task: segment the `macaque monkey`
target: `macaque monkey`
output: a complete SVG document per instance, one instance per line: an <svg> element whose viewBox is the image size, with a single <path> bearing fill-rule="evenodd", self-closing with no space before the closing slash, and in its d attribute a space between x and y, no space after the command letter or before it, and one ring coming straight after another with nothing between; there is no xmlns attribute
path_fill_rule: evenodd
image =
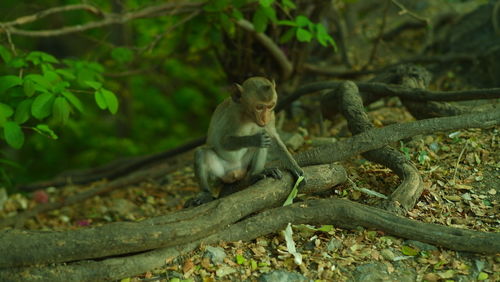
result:
<svg viewBox="0 0 500 282"><path fill-rule="evenodd" d="M281 171L277 168L265 169L268 150L271 146L277 150L280 162L284 168L290 171L294 177L303 176L304 172L290 154L277 133L275 126L275 116L274 111L277 101L277 95L274 82L262 77L253 77L246 80L242 85L236 84L237 91L221 103L216 109L212 116L208 131L206 145L197 149L195 153L195 174L203 191L210 193L212 197L218 198L219 192L213 184L218 182L227 183L233 183L243 180L249 180L250 183L268 176L275 178L281 178Z"/></svg>

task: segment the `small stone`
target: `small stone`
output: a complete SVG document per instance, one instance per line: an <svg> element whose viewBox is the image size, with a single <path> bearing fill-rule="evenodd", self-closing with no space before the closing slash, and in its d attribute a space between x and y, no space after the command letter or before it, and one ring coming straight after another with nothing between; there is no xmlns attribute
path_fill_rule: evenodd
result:
<svg viewBox="0 0 500 282"><path fill-rule="evenodd" d="M381 251L381 252L382 257L385 257L383 258L389 261L394 261L395 257L396 257L394 253L389 249L385 249Z"/></svg>
<svg viewBox="0 0 500 282"><path fill-rule="evenodd" d="M293 134L286 136L288 137L284 140L285 145L293 150L296 150L301 147L304 143L304 138L301 134L297 133L293 133Z"/></svg>
<svg viewBox="0 0 500 282"><path fill-rule="evenodd" d="M461 200L461 197L457 195L447 195L443 197L446 199L452 201L457 202Z"/></svg>
<svg viewBox="0 0 500 282"><path fill-rule="evenodd" d="M298 273L285 271L281 270L276 270L271 272L264 274L260 277L258 281L261 282L297 282L310 281L306 277Z"/></svg>
<svg viewBox="0 0 500 282"><path fill-rule="evenodd" d="M407 240L403 243L406 245L408 245L420 249L418 250L427 251L433 251L438 250L437 247L434 246L426 243L414 240Z"/></svg>
<svg viewBox="0 0 500 282"><path fill-rule="evenodd" d="M361 265L357 267L354 272L354 281L362 282L383 281L391 281L390 277L388 273L387 268L384 264L380 263L369 263L367 264Z"/></svg>
<svg viewBox="0 0 500 282"><path fill-rule="evenodd" d="M216 270L216 276L219 277L223 277L231 274L236 272L236 269L233 268L225 265L223 266L222 266Z"/></svg>
<svg viewBox="0 0 500 282"><path fill-rule="evenodd" d="M222 264L226 256L225 252L223 248L219 247L206 246L205 251L204 257L209 257L213 264Z"/></svg>
<svg viewBox="0 0 500 282"><path fill-rule="evenodd" d="M110 211L115 212L120 215L124 216L133 212L137 207L135 204L128 200L120 198L115 198L117 199L113 199L109 209Z"/></svg>
<svg viewBox="0 0 500 282"><path fill-rule="evenodd" d="M328 242L327 246L327 250L331 252L336 250L342 247L343 243L339 240L335 238L333 238Z"/></svg>

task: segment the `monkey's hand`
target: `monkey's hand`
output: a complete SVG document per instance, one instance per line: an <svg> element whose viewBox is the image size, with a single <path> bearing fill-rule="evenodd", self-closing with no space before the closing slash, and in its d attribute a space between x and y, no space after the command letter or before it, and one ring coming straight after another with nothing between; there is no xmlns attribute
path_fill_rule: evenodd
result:
<svg viewBox="0 0 500 282"><path fill-rule="evenodd" d="M250 181L251 185L255 184L255 183L268 177L270 177L276 179L282 179L283 175L282 171L278 168L265 168L264 171L258 174L254 175L250 178Z"/></svg>
<svg viewBox="0 0 500 282"><path fill-rule="evenodd" d="M302 176L304 177L305 175L304 176L304 171L298 166L293 166L295 167L288 168L288 169L293 176L296 180L300 177ZM301 183L300 186L301 187L306 184L306 179L304 178L304 179Z"/></svg>
<svg viewBox="0 0 500 282"><path fill-rule="evenodd" d="M271 146L272 142L272 138L268 133L263 131L252 136L253 142L255 147L263 148L267 148Z"/></svg>

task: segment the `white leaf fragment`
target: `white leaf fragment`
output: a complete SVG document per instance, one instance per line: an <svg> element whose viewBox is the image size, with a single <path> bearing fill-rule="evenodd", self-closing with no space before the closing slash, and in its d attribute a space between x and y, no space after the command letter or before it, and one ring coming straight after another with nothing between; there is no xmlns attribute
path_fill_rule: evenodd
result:
<svg viewBox="0 0 500 282"><path fill-rule="evenodd" d="M303 264L302 263L302 255L296 251L295 243L292 236L293 232L291 227L291 223L288 223L288 224L286 228L283 232L286 243L287 250L290 254L294 256L294 260L297 265Z"/></svg>

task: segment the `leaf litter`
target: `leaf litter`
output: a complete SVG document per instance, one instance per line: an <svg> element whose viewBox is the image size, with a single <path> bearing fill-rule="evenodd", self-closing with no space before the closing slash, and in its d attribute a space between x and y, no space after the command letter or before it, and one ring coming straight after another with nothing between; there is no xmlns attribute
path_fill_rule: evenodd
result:
<svg viewBox="0 0 500 282"><path fill-rule="evenodd" d="M254 281L264 274L279 270L297 273L316 281L355 281L365 266L371 266L370 272L379 272L396 281L440 281L500 281L500 256L471 254L444 249L425 244L413 245L406 240L394 237L376 230L369 230L359 227L353 230L338 229L333 225L316 226L304 225L290 225L283 234L270 234L249 242L221 242L214 247L220 247L226 255L221 263L214 263L205 255L207 246L201 246L197 250L183 256L168 259L165 266L131 278L126 281ZM499 128L461 130L450 137L450 133L438 133L427 136L419 136L397 145L414 163L423 178L425 189L413 210L409 211L407 216L419 221L488 232L499 232L500 169ZM36 230L69 230L101 225L117 221L133 221L164 214L181 209L185 201L199 190L191 166L187 165L182 169L173 172L161 180L152 180L93 197L83 202L39 215L27 221L26 228ZM348 199L369 205L376 205L382 200L377 194L388 195L399 183L398 178L388 168L366 161L361 156L342 162L349 174L350 182L337 186L329 196ZM90 187L69 186L63 189L47 188L29 195L15 194L3 197L0 203L0 218L14 215L43 203L58 201ZM383 114L375 113L378 119L383 120ZM298 198L311 197L298 194Z"/></svg>

